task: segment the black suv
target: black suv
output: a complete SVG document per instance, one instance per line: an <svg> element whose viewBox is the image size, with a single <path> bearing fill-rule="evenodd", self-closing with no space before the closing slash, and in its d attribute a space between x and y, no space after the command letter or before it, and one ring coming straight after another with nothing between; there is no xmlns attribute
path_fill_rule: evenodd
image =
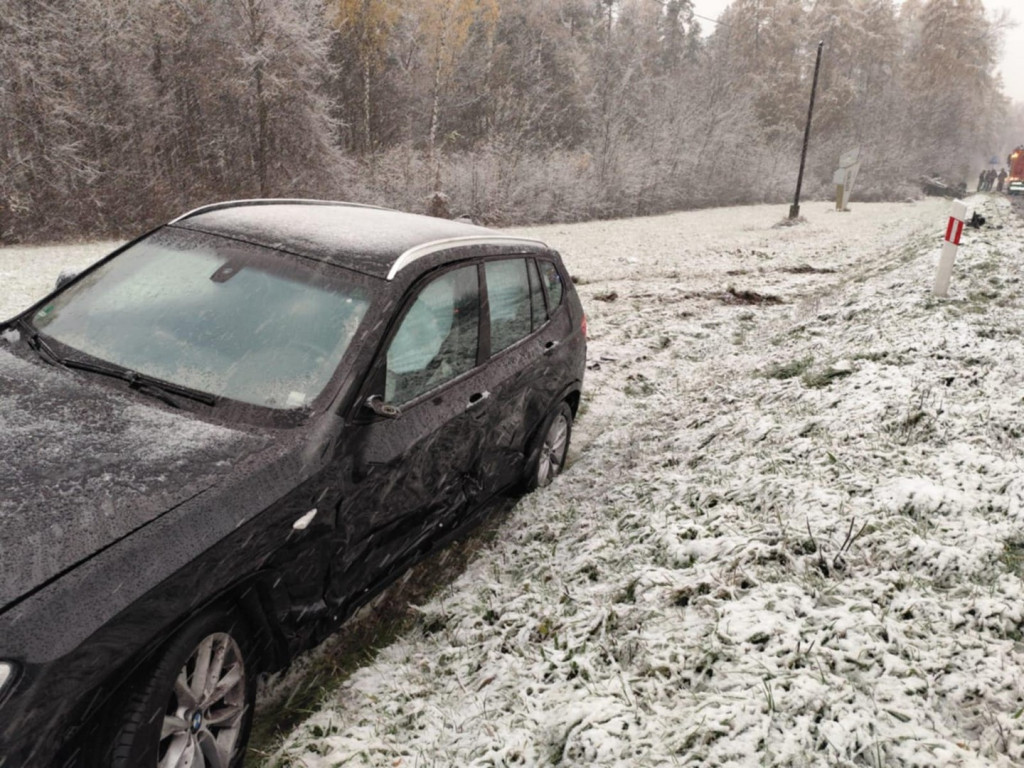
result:
<svg viewBox="0 0 1024 768"><path fill-rule="evenodd" d="M544 485L563 467L585 367L585 314L558 255L542 243L456 222L343 203L259 200L217 204L193 211L124 246L0 328L0 766L238 766L244 757L257 675L285 665L295 652L316 641L500 492Z"/></svg>

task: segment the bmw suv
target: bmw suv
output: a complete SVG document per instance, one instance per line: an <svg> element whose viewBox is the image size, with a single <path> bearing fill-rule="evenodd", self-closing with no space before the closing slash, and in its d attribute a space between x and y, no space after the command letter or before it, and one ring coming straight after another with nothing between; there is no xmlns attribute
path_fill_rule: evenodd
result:
<svg viewBox="0 0 1024 768"><path fill-rule="evenodd" d="M285 666L294 654L318 640L452 531L466 527L495 494L545 485L563 469L585 369L585 315L558 254L543 243L463 223L344 203L262 199L216 204L190 212L120 248L0 327L0 766L241 766L259 674Z"/></svg>

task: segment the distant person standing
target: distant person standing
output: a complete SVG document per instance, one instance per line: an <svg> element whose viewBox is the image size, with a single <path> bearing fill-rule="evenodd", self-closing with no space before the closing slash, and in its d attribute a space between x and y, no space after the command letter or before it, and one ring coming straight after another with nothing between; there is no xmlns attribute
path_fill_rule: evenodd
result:
<svg viewBox="0 0 1024 768"><path fill-rule="evenodd" d="M986 191L992 191L993 185L995 183L996 175L997 175L995 169L990 169L987 174Z"/></svg>
<svg viewBox="0 0 1024 768"><path fill-rule="evenodd" d="M1005 181L1008 175L1008 174L1005 168L1002 168L998 176L997 192L1003 192Z"/></svg>
<svg viewBox="0 0 1024 768"><path fill-rule="evenodd" d="M985 181L986 183L987 171L983 169L980 174L977 187L977 191L980 192L984 191Z"/></svg>

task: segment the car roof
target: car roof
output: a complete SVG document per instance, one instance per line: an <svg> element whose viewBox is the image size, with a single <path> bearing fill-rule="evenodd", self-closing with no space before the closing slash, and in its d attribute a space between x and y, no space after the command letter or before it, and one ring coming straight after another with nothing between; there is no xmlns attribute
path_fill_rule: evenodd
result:
<svg viewBox="0 0 1024 768"><path fill-rule="evenodd" d="M169 225L227 237L324 261L377 277L391 279L403 268L423 256L453 247L490 244L516 247L524 251L537 252L548 249L541 241L509 236L495 230L461 222L369 206L333 201L267 199L223 202L199 208L173 220Z"/></svg>

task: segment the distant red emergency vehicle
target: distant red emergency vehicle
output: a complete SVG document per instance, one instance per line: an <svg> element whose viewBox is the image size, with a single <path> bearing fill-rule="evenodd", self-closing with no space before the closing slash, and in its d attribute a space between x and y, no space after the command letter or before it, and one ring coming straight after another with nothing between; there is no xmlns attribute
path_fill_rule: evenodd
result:
<svg viewBox="0 0 1024 768"><path fill-rule="evenodd" d="M1007 192L1010 194L1024 194L1024 145L1018 147L1008 156L1009 175L1007 179Z"/></svg>

